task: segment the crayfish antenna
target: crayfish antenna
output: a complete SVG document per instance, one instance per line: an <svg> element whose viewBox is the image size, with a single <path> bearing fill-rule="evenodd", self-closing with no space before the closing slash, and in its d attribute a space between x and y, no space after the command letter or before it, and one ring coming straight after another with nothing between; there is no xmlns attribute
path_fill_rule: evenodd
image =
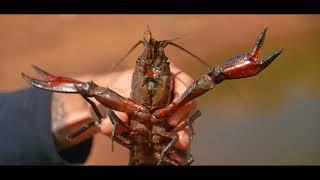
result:
<svg viewBox="0 0 320 180"><path fill-rule="evenodd" d="M114 141L112 137L111 144L111 152L114 152Z"/></svg>
<svg viewBox="0 0 320 180"><path fill-rule="evenodd" d="M206 66L208 67L212 67L210 65L200 58L189 51L181 46L171 41L167 41L166 43L176 47L180 49L196 59Z"/></svg>
<svg viewBox="0 0 320 180"><path fill-rule="evenodd" d="M125 54L124 58L123 56L119 61L118 59L117 63L111 68L111 72L113 72L118 65L126 58L127 58L130 53L140 44L144 42L140 40Z"/></svg>
<svg viewBox="0 0 320 180"><path fill-rule="evenodd" d="M150 39L152 39L152 35L151 31L149 27L149 25L147 25L147 32L149 33L150 37Z"/></svg>

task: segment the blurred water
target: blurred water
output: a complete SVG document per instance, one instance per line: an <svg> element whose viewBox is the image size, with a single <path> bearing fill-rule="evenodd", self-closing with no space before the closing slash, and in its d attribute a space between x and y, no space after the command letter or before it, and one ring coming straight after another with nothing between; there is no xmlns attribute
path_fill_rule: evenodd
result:
<svg viewBox="0 0 320 180"><path fill-rule="evenodd" d="M214 164L223 165L276 165L287 164L291 165L302 164L320 164L320 143L319 139L320 135L320 113L319 109L320 103L320 96L312 95L308 93L302 88L290 88L280 107L269 111L263 111L264 106L252 113L244 111L237 111L238 107L229 105L231 113L226 109L218 109L207 107L203 110L203 114L207 117L213 117L210 119L198 119L196 126L196 136L193 143L193 153L196 160L195 165L210 165Z"/></svg>

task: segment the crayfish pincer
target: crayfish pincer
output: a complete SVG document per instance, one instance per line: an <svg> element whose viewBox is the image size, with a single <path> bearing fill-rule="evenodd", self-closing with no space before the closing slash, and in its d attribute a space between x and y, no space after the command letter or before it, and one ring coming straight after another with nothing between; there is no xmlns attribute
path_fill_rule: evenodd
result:
<svg viewBox="0 0 320 180"><path fill-rule="evenodd" d="M140 44L144 46L142 54L137 58L134 72L132 77L130 98L126 98L109 88L100 86L93 81L85 82L70 78L57 76L48 73L38 67L33 66L34 70L40 74L43 78L42 80L32 78L22 73L23 78L33 86L42 89L63 93L76 93L81 95L90 104L97 116L99 120L87 124L78 130L69 134L66 138L70 141L93 126L99 127L101 123L104 119L96 105L90 98L94 98L100 103L107 108L107 114L113 125L112 136L112 140L120 144L129 149L130 155L129 165L190 165L193 161L192 155L188 152L177 149L175 146L179 139L177 132L187 127L193 132L192 123L202 114L198 110L193 113L182 122L174 127L170 126L167 120L176 112L192 100L214 88L214 86L226 80L246 78L256 75L272 63L281 53L283 49L275 51L263 59L258 58L264 41L267 29L267 27L258 37L252 52L243 54L232 58L220 66L212 67L207 64L200 58L171 40L155 40L148 28L148 38L144 38L136 43L130 50L122 60L134 49ZM169 45L173 46L182 50L197 59L208 67L208 71L193 82L179 98L173 98L172 87L173 82L172 74L170 70L170 62L166 55L164 49ZM124 123L113 111L118 111L126 113L129 118L129 124Z"/></svg>

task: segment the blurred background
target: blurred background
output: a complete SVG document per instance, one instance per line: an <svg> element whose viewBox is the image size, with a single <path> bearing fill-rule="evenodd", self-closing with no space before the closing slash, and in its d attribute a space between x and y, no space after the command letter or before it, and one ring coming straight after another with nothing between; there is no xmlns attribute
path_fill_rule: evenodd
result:
<svg viewBox="0 0 320 180"><path fill-rule="evenodd" d="M251 51L258 35L265 27L269 27L261 57L265 56L275 50L284 47L284 52L265 70L255 77L225 82L217 86L211 91L198 99L198 104L203 116L197 120L195 127L196 136L193 141L192 151L195 161L194 165L307 165L320 164L320 70L320 15L314 15L0 15L0 91L12 91L23 88L29 87L19 74L23 72L33 75L30 65L35 64L50 72L65 76L74 77L82 74L108 72L111 66L129 50L134 43L141 39L148 24L154 37L158 39L172 39L180 36L178 43L204 59L213 66L221 64L227 59L245 52ZM128 165L128 151L119 145L115 146L115 152L111 152L110 139L98 134L94 140L94 146L85 165ZM195 79L201 74L206 72L207 68L183 52L173 47L167 47L166 52L169 59ZM142 47L138 47L117 69L119 71L134 67L135 59L142 51Z"/></svg>

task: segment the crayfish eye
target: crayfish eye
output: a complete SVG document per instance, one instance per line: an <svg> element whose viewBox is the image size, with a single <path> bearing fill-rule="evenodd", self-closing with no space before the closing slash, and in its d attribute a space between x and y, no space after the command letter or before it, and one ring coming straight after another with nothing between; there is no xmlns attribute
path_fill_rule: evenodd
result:
<svg viewBox="0 0 320 180"><path fill-rule="evenodd" d="M141 56L140 55L137 59L136 63L143 63L143 60Z"/></svg>
<svg viewBox="0 0 320 180"><path fill-rule="evenodd" d="M169 59L165 56L163 59L163 62L166 63L170 63Z"/></svg>

